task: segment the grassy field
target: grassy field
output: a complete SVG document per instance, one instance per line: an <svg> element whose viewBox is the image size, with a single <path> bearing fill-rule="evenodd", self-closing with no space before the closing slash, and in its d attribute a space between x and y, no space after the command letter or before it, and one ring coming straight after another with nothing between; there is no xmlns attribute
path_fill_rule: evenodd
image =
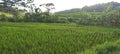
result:
<svg viewBox="0 0 120 54"><path fill-rule="evenodd" d="M91 26L78 26L74 24L54 24L36 23L20 23L0 22L0 54L107 54L115 52L113 53L117 54L117 53L119 54L120 48L119 49L120 41L120 29L118 28L103 27ZM115 50L112 50L113 49ZM108 51L105 51L106 50Z"/></svg>

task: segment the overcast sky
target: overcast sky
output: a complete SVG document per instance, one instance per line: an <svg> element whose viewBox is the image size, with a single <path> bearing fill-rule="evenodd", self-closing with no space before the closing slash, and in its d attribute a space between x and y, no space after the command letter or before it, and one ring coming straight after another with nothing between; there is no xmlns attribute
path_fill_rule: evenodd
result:
<svg viewBox="0 0 120 54"><path fill-rule="evenodd" d="M56 7L55 11L60 11L68 9L77 8L81 8L87 5L88 6L100 3L105 3L113 1L115 2L119 2L120 4L120 0L34 0L34 3L38 5L40 4L47 3L54 3L55 5L55 9Z"/></svg>
<svg viewBox="0 0 120 54"><path fill-rule="evenodd" d="M113 1L115 2L119 2L120 4L120 0L35 0L36 5L37 4L48 3L54 3L55 5L56 11L60 11L68 9L77 8L82 8L82 7L87 5L88 6L100 3L105 3Z"/></svg>

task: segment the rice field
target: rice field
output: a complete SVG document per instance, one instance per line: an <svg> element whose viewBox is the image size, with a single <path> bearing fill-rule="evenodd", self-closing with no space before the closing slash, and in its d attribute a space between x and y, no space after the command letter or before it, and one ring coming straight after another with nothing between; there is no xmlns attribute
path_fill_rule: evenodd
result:
<svg viewBox="0 0 120 54"><path fill-rule="evenodd" d="M18 23L4 22L0 22L0 54L78 54L85 51L93 48L97 46L98 45L104 44L106 42L113 42L120 39L120 29L118 28L105 27L89 26L78 26L74 24L58 24L52 23L54 24L46 23Z"/></svg>

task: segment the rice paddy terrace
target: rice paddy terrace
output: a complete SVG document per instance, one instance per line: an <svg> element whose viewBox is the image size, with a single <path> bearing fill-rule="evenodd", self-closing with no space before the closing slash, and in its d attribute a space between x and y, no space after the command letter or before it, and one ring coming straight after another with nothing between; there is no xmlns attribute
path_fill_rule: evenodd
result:
<svg viewBox="0 0 120 54"><path fill-rule="evenodd" d="M119 39L120 41L120 29L118 28L105 27L89 26L78 26L74 24L58 24L36 23L16 23L4 22L0 22L0 54L90 54L90 53L84 53L90 51L92 49L96 49L98 50L102 48L103 49L105 48L107 44L104 44L107 42L108 43L114 44L114 47L109 49L114 49L115 46L117 50L118 51L120 51L119 44L117 44L117 48L116 46L116 42L119 43L120 43ZM104 52L104 50L99 52L99 51L94 50L95 52L94 54L100 54L98 53L105 54L116 51L116 50L110 51L111 50ZM97 47L99 45L102 47ZM108 50L109 46L108 48L105 50ZM105 46L102 46L103 45ZM91 53L92 54L94 53Z"/></svg>

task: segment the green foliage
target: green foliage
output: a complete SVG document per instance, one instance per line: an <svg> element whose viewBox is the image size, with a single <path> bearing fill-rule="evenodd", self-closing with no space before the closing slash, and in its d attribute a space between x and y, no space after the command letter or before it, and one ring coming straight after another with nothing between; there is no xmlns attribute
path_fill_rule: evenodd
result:
<svg viewBox="0 0 120 54"><path fill-rule="evenodd" d="M93 48L98 45L100 44L104 44L106 42L110 42L115 41L119 39L120 39L120 29L118 28L99 27L93 26L77 26L74 24L55 24L33 23L16 23L0 22L0 53L3 54L76 54L81 52L85 52L85 50ZM100 52L100 54L102 50L97 47L97 52L101 51ZM112 46L107 46L109 47L104 48L109 50L110 49L108 48ZM111 47L117 49L115 50L116 52L118 48L116 47Z"/></svg>
<svg viewBox="0 0 120 54"><path fill-rule="evenodd" d="M65 21L68 21L72 23L77 23L79 25L88 25L101 26L112 26L115 27L113 26L119 27L120 25L120 18L118 17L120 17L119 13L120 15L120 10L113 10L106 12L95 12L97 11L91 12L87 12L83 10L83 11L77 13L67 14L62 14L58 15L58 18L63 18L68 19Z"/></svg>
<svg viewBox="0 0 120 54"><path fill-rule="evenodd" d="M24 18L25 22L40 22L49 23L53 23L57 21L57 17L54 15L49 15L48 13L44 13L32 14L28 13L24 15L26 16Z"/></svg>
<svg viewBox="0 0 120 54"><path fill-rule="evenodd" d="M17 16L18 12L16 9L15 9L11 7L5 7L1 5L0 6L0 12L10 13L11 14L15 15L16 14Z"/></svg>
<svg viewBox="0 0 120 54"><path fill-rule="evenodd" d="M79 54L120 54L120 39L115 41L110 42L106 42L100 45L98 45L92 49L86 50L86 51Z"/></svg>
<svg viewBox="0 0 120 54"><path fill-rule="evenodd" d="M75 23L79 25L86 25L101 26L107 26L120 27L120 18L118 17L120 17L119 13L120 15L120 10L112 10L114 6L118 5L117 3L113 2L109 3L109 6L107 7L105 12L96 12L96 10L95 10L92 12L88 12L84 10L81 10L81 11L77 13L63 14L58 14L54 15L56 14L51 15L53 14L43 13L28 13L24 14L21 12L17 10L10 7L6 7L0 6L1 7L0 11L3 11L4 14L4 12L6 13L10 13L7 15L11 15L10 14L14 16L12 17L7 17L5 14L1 15L0 16L0 21L4 21L15 22L35 22L50 23L69 23L67 24L71 23Z"/></svg>

